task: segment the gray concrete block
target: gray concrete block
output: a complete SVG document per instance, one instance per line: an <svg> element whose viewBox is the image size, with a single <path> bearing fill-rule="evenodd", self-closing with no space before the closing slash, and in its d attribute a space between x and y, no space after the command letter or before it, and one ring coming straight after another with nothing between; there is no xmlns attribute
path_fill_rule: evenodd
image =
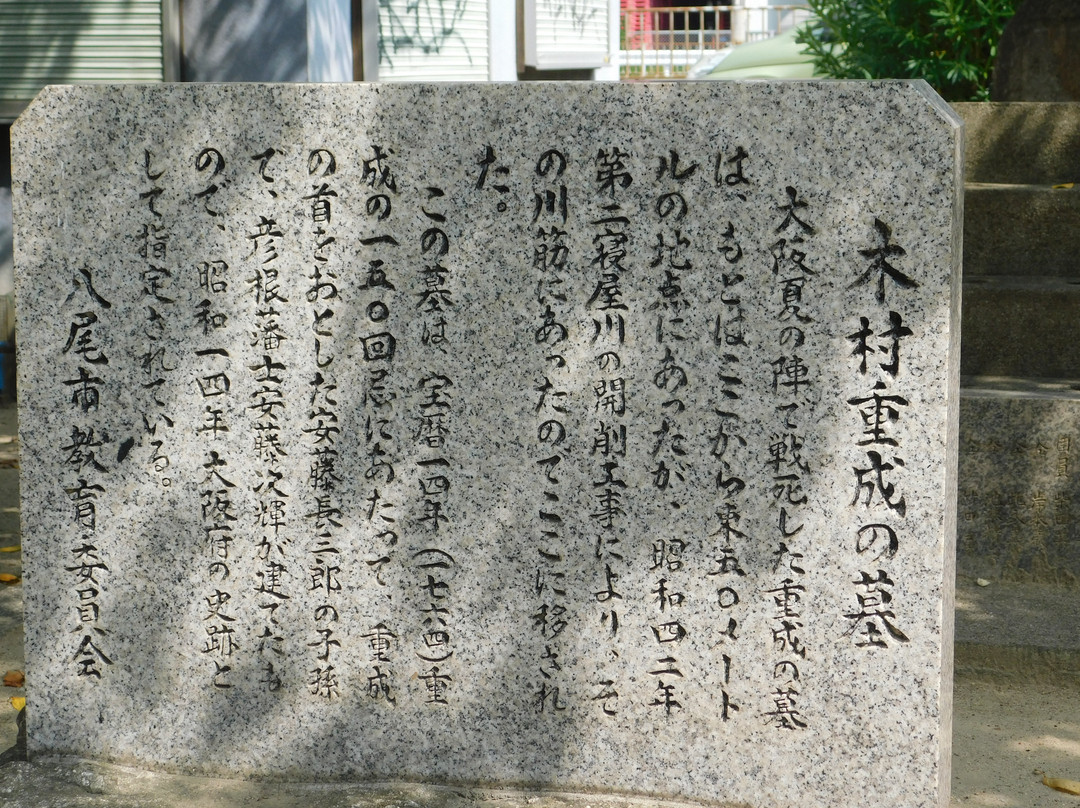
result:
<svg viewBox="0 0 1080 808"><path fill-rule="evenodd" d="M962 320L961 368L964 376L1000 376L1026 378L1080 379L1080 282L1049 278L1014 277L969 278L965 281Z"/></svg>
<svg viewBox="0 0 1080 808"><path fill-rule="evenodd" d="M969 182L1054 184L1080 181L1080 103L1036 103L1032 102L992 103L964 102L951 105L965 122L965 180Z"/></svg>
<svg viewBox="0 0 1080 808"><path fill-rule="evenodd" d="M1057 189L1043 185L1013 185L968 183L965 188L964 243L964 276L967 281L982 275L1080 277L1080 185L1070 189Z"/></svg>

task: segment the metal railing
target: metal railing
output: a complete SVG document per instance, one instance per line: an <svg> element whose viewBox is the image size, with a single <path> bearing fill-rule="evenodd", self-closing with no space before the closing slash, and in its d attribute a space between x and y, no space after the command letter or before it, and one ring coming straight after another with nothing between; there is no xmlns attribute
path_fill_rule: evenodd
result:
<svg viewBox="0 0 1080 808"><path fill-rule="evenodd" d="M681 78L699 60L737 44L769 38L806 20L809 15L806 5L782 5L763 7L751 7L727 5L703 5L645 9L623 9L621 22L620 73L622 79L667 78Z"/></svg>

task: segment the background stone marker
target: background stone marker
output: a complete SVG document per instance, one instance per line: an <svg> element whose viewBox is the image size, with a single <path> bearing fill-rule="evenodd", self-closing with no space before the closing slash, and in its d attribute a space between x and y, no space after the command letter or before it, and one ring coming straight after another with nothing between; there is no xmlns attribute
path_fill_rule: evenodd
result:
<svg viewBox="0 0 1080 808"><path fill-rule="evenodd" d="M949 770L961 147L959 122L922 82L490 86L208 86L48 88L14 128L30 748L33 753L74 753L200 772L483 783L624 791L762 806L945 805Z"/></svg>
<svg viewBox="0 0 1080 808"><path fill-rule="evenodd" d="M1075 585L1080 575L1080 547L1074 515L1078 493L1075 464L1079 395L1070 386L1060 383L998 383L995 388L969 388L963 401L960 442L957 545L959 574L971 577Z"/></svg>

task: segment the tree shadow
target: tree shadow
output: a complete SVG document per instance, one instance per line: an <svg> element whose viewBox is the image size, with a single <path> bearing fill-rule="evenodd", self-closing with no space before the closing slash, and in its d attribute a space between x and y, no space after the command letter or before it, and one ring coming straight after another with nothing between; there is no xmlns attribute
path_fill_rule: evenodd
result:
<svg viewBox="0 0 1080 808"><path fill-rule="evenodd" d="M281 47L278 42L297 42L297 32L307 31L307 3L303 0L185 0L183 7L183 47L181 71L182 80L191 82L216 81L304 82L308 80L307 47ZM304 45L302 37L297 44Z"/></svg>
<svg viewBox="0 0 1080 808"><path fill-rule="evenodd" d="M0 767L13 762L24 762L28 760L27 749L26 714L26 708L24 707L19 711L16 721L18 729L18 733L16 743L12 746L0 753Z"/></svg>

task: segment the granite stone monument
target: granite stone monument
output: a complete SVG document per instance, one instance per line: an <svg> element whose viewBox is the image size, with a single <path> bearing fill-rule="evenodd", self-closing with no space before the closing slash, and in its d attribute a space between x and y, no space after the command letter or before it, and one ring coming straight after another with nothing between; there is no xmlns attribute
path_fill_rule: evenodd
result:
<svg viewBox="0 0 1080 808"><path fill-rule="evenodd" d="M13 128L30 754L76 754L202 774L466 783L639 794L751 806L946 805L949 782L962 146L960 122L923 82L710 83L620 85L213 85L49 87Z"/></svg>

